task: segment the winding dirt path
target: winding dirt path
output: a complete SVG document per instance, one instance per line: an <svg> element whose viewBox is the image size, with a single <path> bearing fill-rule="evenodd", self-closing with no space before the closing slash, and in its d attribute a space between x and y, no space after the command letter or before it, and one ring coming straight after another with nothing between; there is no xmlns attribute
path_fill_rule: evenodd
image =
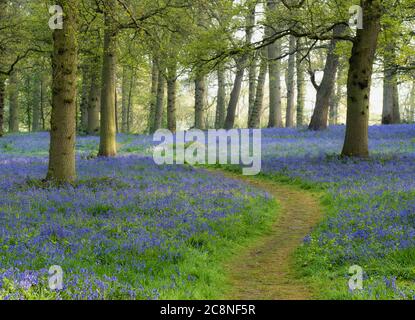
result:
<svg viewBox="0 0 415 320"><path fill-rule="evenodd" d="M318 195L299 188L257 178L247 177L225 172L224 175L230 178L236 179L255 187L266 191L275 197L279 203L277 219L271 232L256 242L244 252L230 261L226 266L229 271L229 278L232 291L228 293L226 298L241 300L305 300L313 298L312 290L303 282L295 277L293 273L293 253L301 244L304 238L318 222L322 213Z"/></svg>

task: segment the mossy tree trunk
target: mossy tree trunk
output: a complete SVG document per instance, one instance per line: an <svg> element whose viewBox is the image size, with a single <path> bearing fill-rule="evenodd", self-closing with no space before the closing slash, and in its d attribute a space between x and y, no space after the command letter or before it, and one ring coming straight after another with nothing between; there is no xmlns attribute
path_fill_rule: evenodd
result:
<svg viewBox="0 0 415 320"><path fill-rule="evenodd" d="M154 113L154 120L152 133L162 128L163 124L163 116L164 114L165 100L166 82L164 73L162 68L158 67L158 75L156 101Z"/></svg>
<svg viewBox="0 0 415 320"><path fill-rule="evenodd" d="M72 182L76 179L75 160L76 118L76 100L77 56L78 47L77 40L77 21L78 0L58 0L57 4L61 6L65 12L62 31L58 29L53 32L53 40L54 46L52 60L53 79L52 88L51 141L50 140L49 165L47 179L60 183L67 182Z"/></svg>
<svg viewBox="0 0 415 320"><path fill-rule="evenodd" d="M16 71L15 71L13 72L12 72L9 78L9 84L8 88L9 92L9 131L10 133L14 133L19 132L19 107L18 76Z"/></svg>
<svg viewBox="0 0 415 320"><path fill-rule="evenodd" d="M384 60L384 71L383 94L383 102L382 125L399 124L401 120L400 117L399 90L398 87L398 79L396 67L395 63L396 57L396 53L395 51L396 45L393 40L387 46L385 55Z"/></svg>
<svg viewBox="0 0 415 320"><path fill-rule="evenodd" d="M4 134L4 116L5 98L5 77L2 75L0 75L0 136L1 138Z"/></svg>
<svg viewBox="0 0 415 320"><path fill-rule="evenodd" d="M173 65L168 68L167 92L167 127L171 132L176 133L176 108L177 76L177 65Z"/></svg>
<svg viewBox="0 0 415 320"><path fill-rule="evenodd" d="M205 111L207 107L207 103L206 99L207 93L207 89L206 76L204 75L198 75L195 80L195 119L194 128L204 130L205 128Z"/></svg>
<svg viewBox="0 0 415 320"><path fill-rule="evenodd" d="M342 156L369 157L368 136L370 92L373 69L373 65L381 26L380 22L382 14L381 1L363 1L364 28L357 31L352 50L352 54L349 63L349 69L347 85L347 114L346 133Z"/></svg>
<svg viewBox="0 0 415 320"><path fill-rule="evenodd" d="M123 66L122 85L122 91L121 122L122 122L121 127L121 132L123 133L127 133L128 129L128 107L129 95L131 76L127 66Z"/></svg>
<svg viewBox="0 0 415 320"><path fill-rule="evenodd" d="M268 128L283 127L282 113L281 82L281 61L279 58L282 52L281 44L281 40L277 40L268 46L269 70L269 117ZM271 11L275 10L276 6L276 1L272 0L267 1L267 8Z"/></svg>
<svg viewBox="0 0 415 320"><path fill-rule="evenodd" d="M148 125L148 129L149 133L151 133L155 132L154 127L154 125L155 119L154 119L157 100L158 80L159 73L157 60L153 57L152 65L151 80L150 101L149 108Z"/></svg>
<svg viewBox="0 0 415 320"><path fill-rule="evenodd" d="M104 48L104 55L102 73L101 104L100 133L100 139L99 156L110 157L117 155L116 136L117 127L116 122L116 107L115 103L116 77L116 64L117 54L116 50L117 42L117 29L112 15L116 8L116 0L106 0L105 21Z"/></svg>
<svg viewBox="0 0 415 320"><path fill-rule="evenodd" d="M100 69L99 65L95 65L96 69L91 72L91 84L89 93L88 112L88 118L87 133L90 135L95 135L99 133L100 129L100 105L101 97L100 84L99 86L100 80Z"/></svg>
<svg viewBox="0 0 415 320"><path fill-rule="evenodd" d="M36 132L41 130L41 81L39 75L34 76L33 95L33 102L32 131Z"/></svg>
<svg viewBox="0 0 415 320"><path fill-rule="evenodd" d="M90 73L89 66L83 66L82 69L82 80L80 110L80 116L79 127L78 125L79 132L83 133L87 131L88 121L88 114L89 92L91 77Z"/></svg>
<svg viewBox="0 0 415 320"><path fill-rule="evenodd" d="M48 99L47 84L47 78L46 74L42 74L40 78L40 110L41 124L42 130L46 130L46 114L45 110L47 103Z"/></svg>

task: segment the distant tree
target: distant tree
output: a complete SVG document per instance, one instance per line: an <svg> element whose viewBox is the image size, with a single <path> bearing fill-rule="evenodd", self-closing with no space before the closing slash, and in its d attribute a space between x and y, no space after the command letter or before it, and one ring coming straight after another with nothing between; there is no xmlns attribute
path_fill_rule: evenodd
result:
<svg viewBox="0 0 415 320"><path fill-rule="evenodd" d="M19 81L18 74L15 69L11 74L9 80L9 84L8 88L9 94L9 132L14 133L19 132L19 125L20 121L19 116Z"/></svg>
<svg viewBox="0 0 415 320"><path fill-rule="evenodd" d="M386 125L393 124L397 124L401 122L400 115L399 92L398 85L398 73L396 61L396 53L397 43L394 38L397 35L391 35L388 31L384 32L389 34L384 54L384 70L383 93L383 101L382 124Z"/></svg>
<svg viewBox="0 0 415 320"><path fill-rule="evenodd" d="M0 75L0 136L1 138L4 134L4 117L5 99L5 80L6 80L4 75Z"/></svg>
<svg viewBox="0 0 415 320"><path fill-rule="evenodd" d="M288 67L286 75L287 93L287 99L286 122L286 127L294 127L295 102L295 68L296 64L295 59L296 55L295 54L297 44L296 43L296 38L293 36L289 36L289 56Z"/></svg>
<svg viewBox="0 0 415 320"><path fill-rule="evenodd" d="M334 28L333 35L334 37L330 43L327 55L323 78L321 83L319 86L314 79L314 74L312 74L312 82L317 91L316 102L309 129L312 130L323 130L327 128L328 122L330 99L332 98L335 86L336 75L339 63L339 56L335 49L338 42L337 37L341 36L345 31L346 27L343 25L339 25Z"/></svg>
<svg viewBox="0 0 415 320"><path fill-rule="evenodd" d="M261 60L260 67L256 88L256 92L254 104L252 111L248 120L248 128L260 128L260 122L263 109L264 87L267 73L268 69L268 52L267 48L264 48L260 57L260 62Z"/></svg>
<svg viewBox="0 0 415 320"><path fill-rule="evenodd" d="M195 81L195 119L194 128L201 129L201 130L205 129L205 111L207 107L207 83L206 76L202 73L197 73Z"/></svg>
<svg viewBox="0 0 415 320"><path fill-rule="evenodd" d="M225 71L223 65L219 65L217 69L217 82L218 80L217 86L218 84L217 99L216 114L215 121L215 129L219 129L223 128L226 114L226 88Z"/></svg>
<svg viewBox="0 0 415 320"><path fill-rule="evenodd" d="M304 124L304 114L305 100L306 92L305 69L305 65L303 59L303 55L299 49L296 56L296 65L297 87L297 94L296 123L297 127L302 127ZM301 39L298 39L297 47L301 47L302 43Z"/></svg>
<svg viewBox="0 0 415 320"><path fill-rule="evenodd" d="M224 127L229 130L233 128L235 123L236 110L239 99L246 67L247 62L249 58L249 51L245 51L241 56L237 57L236 62L236 73L234 83L227 109L227 113ZM255 3L250 9L248 14L246 18L246 23L245 34L246 32L245 43L247 45L251 45L254 30L255 18Z"/></svg>

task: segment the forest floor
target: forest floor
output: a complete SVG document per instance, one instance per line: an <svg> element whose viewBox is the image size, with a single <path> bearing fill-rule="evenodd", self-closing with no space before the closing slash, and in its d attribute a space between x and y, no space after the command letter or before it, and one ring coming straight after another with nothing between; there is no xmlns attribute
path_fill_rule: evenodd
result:
<svg viewBox="0 0 415 320"><path fill-rule="evenodd" d="M321 219L322 211L318 193L303 190L298 187L260 178L250 177L244 177L234 173L224 172L225 177L236 179L267 192L277 199L279 206L277 220L269 233L262 237L240 254L227 263L226 268L231 289L226 296L230 299L253 300L305 300L313 298L313 289L296 275L293 255L305 238Z"/></svg>

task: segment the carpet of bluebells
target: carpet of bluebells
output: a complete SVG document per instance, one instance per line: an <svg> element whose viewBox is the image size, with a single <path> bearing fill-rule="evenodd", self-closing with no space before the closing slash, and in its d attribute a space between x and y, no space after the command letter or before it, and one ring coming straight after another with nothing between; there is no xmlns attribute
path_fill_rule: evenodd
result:
<svg viewBox="0 0 415 320"><path fill-rule="evenodd" d="M319 227L305 239L305 244L301 251L302 262L306 267L305 272L320 279L325 277L334 291L347 289L348 268L356 264L364 268L366 284L362 292L354 295L358 298L414 298L415 292L415 125L402 125L398 126L375 126L370 128L370 140L371 158L367 160L343 159L339 157L344 137L344 127L335 127L323 132L311 133L307 131L288 129L263 130L263 172L268 175L279 175L316 186L325 188L327 193L325 218ZM333 279L340 273L340 287L333 287ZM342 297L350 298L349 292Z"/></svg>
<svg viewBox="0 0 415 320"><path fill-rule="evenodd" d="M216 249L229 241L239 242L253 229L258 229L266 223L271 201L267 195L225 178L219 178L202 170L188 167L155 166L150 156L152 145L151 136L119 136L120 156L113 159L96 159L98 139L94 137L80 137L77 144L79 181L75 184L57 188L41 182L47 167L48 134L6 136L0 142L0 298L109 299L206 298L210 295L193 288L213 286L216 265L209 265ZM339 157L344 137L344 126L333 127L323 133L292 129L265 129L262 137L263 173L276 179L301 183L306 187L325 189L324 220L305 240L298 253L302 273L317 282L325 298L384 299L413 299L415 292L415 125L370 127L371 159L344 159ZM47 267L60 264L65 271L64 290L51 292L47 286ZM364 290L352 293L348 290L349 267L357 264L364 269ZM213 269L210 275L199 270Z"/></svg>
<svg viewBox="0 0 415 320"><path fill-rule="evenodd" d="M0 139L0 299L147 299L170 298L209 298L209 292L204 292L203 288L213 283L215 275L210 275L206 269L213 268L212 272L217 271L211 261L216 252L231 241L237 242L249 236L251 229L261 228L270 217L273 201L263 192L251 189L235 181L215 176L203 170L184 166L156 166L148 153L152 146L152 137L140 136L119 136L120 156L109 159L95 157L98 141L98 137L79 137L77 144L77 159L78 181L74 184L58 187L41 182L47 171L48 133L39 133L28 135L11 135ZM50 291L48 284L48 269L54 265L61 266L64 272L63 290Z"/></svg>

